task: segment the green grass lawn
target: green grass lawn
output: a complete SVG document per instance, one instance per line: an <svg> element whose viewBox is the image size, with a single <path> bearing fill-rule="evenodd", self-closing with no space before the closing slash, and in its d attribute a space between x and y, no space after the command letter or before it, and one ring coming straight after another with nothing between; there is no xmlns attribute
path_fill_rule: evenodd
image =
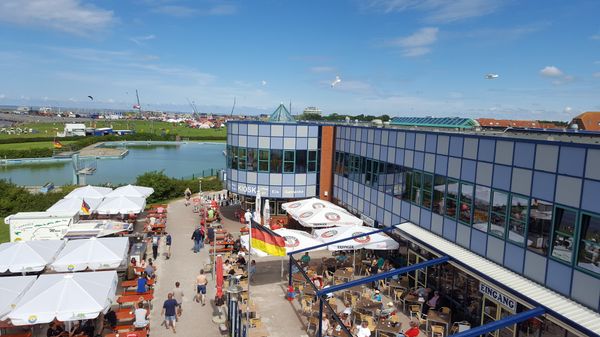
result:
<svg viewBox="0 0 600 337"><path fill-rule="evenodd" d="M1 220L0 218L0 243L2 243L10 241L9 226L4 223L2 218Z"/></svg>
<svg viewBox="0 0 600 337"><path fill-rule="evenodd" d="M0 150L22 150L44 148L53 148L53 143L52 141L48 141L46 142L30 142L18 143L4 144L0 144ZM72 143L75 141L62 141L60 142L64 145L70 144L68 143Z"/></svg>
<svg viewBox="0 0 600 337"><path fill-rule="evenodd" d="M187 127L187 125L153 121L142 121L138 120L130 121L123 120L109 121L98 120L94 122L85 122L86 126L91 127L111 127L116 130L130 129L140 133L147 133L162 134L163 132L167 134L176 134L182 137L221 137L225 140L226 134L226 128L214 129L196 129ZM63 131L64 127L64 123L57 123L28 123L17 126L22 129L33 129L35 133L31 133L16 135L9 135L4 133L0 133L0 139L19 138L54 137L58 131Z"/></svg>

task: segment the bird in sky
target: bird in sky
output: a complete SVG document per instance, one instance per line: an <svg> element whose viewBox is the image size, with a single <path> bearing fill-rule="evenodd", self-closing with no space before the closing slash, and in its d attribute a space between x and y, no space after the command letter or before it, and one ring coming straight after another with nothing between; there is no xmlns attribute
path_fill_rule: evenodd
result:
<svg viewBox="0 0 600 337"><path fill-rule="evenodd" d="M340 75L336 75L336 77L335 79L331 84L332 89L334 87L341 82L341 80L339 76Z"/></svg>
<svg viewBox="0 0 600 337"><path fill-rule="evenodd" d="M88 95L87 97L91 100L93 101L94 100L93 96Z"/></svg>
<svg viewBox="0 0 600 337"><path fill-rule="evenodd" d="M492 73L489 73L485 75L485 78L489 80L498 79L500 75Z"/></svg>

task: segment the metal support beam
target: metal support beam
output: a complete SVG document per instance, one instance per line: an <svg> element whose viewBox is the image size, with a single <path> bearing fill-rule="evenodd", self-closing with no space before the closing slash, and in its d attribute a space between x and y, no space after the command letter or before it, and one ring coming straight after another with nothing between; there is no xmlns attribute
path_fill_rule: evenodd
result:
<svg viewBox="0 0 600 337"><path fill-rule="evenodd" d="M322 325L323 307L323 298L319 297L319 321L318 332L317 337L321 337L323 336L322 333L323 333L322 329L323 325Z"/></svg>
<svg viewBox="0 0 600 337"><path fill-rule="evenodd" d="M544 314L546 310L542 307L536 307L536 308L513 315L507 317L500 320L496 321L480 326L452 335L454 337L474 337L484 335L489 332L495 331L500 329L526 320L535 317L540 316Z"/></svg>
<svg viewBox="0 0 600 337"><path fill-rule="evenodd" d="M428 267L448 262L450 258L446 256L430 260L417 264L377 274L367 277L360 279L350 281L342 284L336 285L322 289L317 292L317 296L322 296L326 294L346 289L363 284L380 280L392 277L396 275L403 274Z"/></svg>
<svg viewBox="0 0 600 337"><path fill-rule="evenodd" d="M380 229L375 230L371 232L358 234L358 235L329 242L302 249L287 253L290 256L294 254L310 251L317 248L326 247L330 245L351 240L362 237L382 232L385 232L390 231L396 229L394 226L389 226L391 227L387 227Z"/></svg>

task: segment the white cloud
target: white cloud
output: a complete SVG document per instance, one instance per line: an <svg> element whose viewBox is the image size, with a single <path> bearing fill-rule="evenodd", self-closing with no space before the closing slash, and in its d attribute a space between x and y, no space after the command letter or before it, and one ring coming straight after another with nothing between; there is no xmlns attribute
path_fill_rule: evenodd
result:
<svg viewBox="0 0 600 337"><path fill-rule="evenodd" d="M388 44L392 46L397 46L403 48L403 55L409 57L414 57L424 55L431 51L431 45L436 42L439 29L435 27L426 27L419 30L411 35L394 39L389 41Z"/></svg>
<svg viewBox="0 0 600 337"><path fill-rule="evenodd" d="M328 66L315 66L310 68L310 71L314 73L323 73L334 72L335 70L335 68Z"/></svg>
<svg viewBox="0 0 600 337"><path fill-rule="evenodd" d="M262 80L261 83L262 86L266 86L267 85L267 81L266 80Z"/></svg>
<svg viewBox="0 0 600 337"><path fill-rule="evenodd" d="M114 21L114 15L113 11L106 10L90 5L83 5L80 0L30 0L26 1L18 0L2 0L0 3L0 21L25 26L39 26L65 32L76 35L89 35L107 28Z"/></svg>
<svg viewBox="0 0 600 337"><path fill-rule="evenodd" d="M540 70L540 74L543 76L548 77L561 77L563 76L563 72L558 68L555 66L547 66Z"/></svg>
<svg viewBox="0 0 600 337"><path fill-rule="evenodd" d="M596 78L600 78L600 72L594 72L592 76Z"/></svg>
<svg viewBox="0 0 600 337"><path fill-rule="evenodd" d="M163 5L155 7L151 10L152 12L176 17L208 16L217 16L232 15L237 12L237 7L231 4L221 4L205 8L198 8L189 6L177 5Z"/></svg>
<svg viewBox="0 0 600 337"><path fill-rule="evenodd" d="M139 37L134 37L130 38L130 40L140 46L144 44L144 42L152 40L156 38L156 36L152 34L148 35Z"/></svg>
<svg viewBox="0 0 600 337"><path fill-rule="evenodd" d="M0 94L0 100L5 98L7 96L4 94Z"/></svg>
<svg viewBox="0 0 600 337"><path fill-rule="evenodd" d="M484 16L492 13L499 9L503 4L503 0L369 0L364 3L364 8L386 13L410 11L421 11L426 13L425 21L433 23L447 23L477 17Z"/></svg>
<svg viewBox="0 0 600 337"><path fill-rule="evenodd" d="M600 34L594 34L596 35L592 35L590 38L593 40L600 40Z"/></svg>
<svg viewBox="0 0 600 337"><path fill-rule="evenodd" d="M573 109L569 106L568 106L564 108L564 112L565 114L569 114L571 113Z"/></svg>

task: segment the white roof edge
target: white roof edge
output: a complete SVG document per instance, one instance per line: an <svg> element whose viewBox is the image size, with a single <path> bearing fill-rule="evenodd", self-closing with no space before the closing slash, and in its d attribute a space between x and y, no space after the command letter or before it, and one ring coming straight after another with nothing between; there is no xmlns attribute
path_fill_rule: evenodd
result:
<svg viewBox="0 0 600 337"><path fill-rule="evenodd" d="M584 306L509 270L435 234L416 225L410 222L406 222L395 226L398 229L418 239L462 263L469 265L476 265L479 272L485 275L495 275L494 279L496 283L504 287L511 289L525 297L530 299L551 310L562 315L567 319L593 332L600 336L600 325L593 322L600 322L600 314Z"/></svg>

